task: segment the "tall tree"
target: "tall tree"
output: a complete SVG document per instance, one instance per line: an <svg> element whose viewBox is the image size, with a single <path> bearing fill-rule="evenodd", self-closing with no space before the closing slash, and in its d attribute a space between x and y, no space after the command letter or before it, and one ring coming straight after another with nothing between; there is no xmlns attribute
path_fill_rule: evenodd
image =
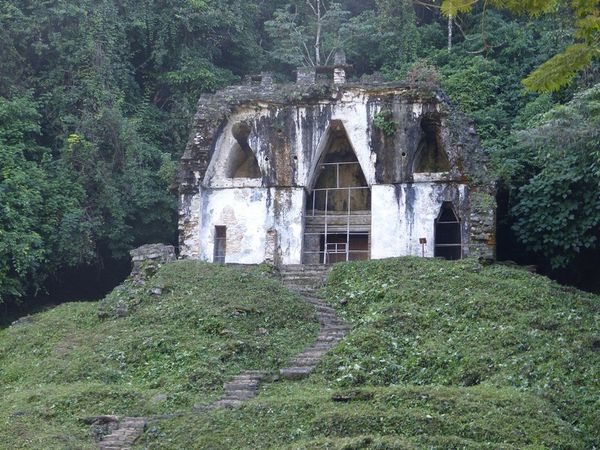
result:
<svg viewBox="0 0 600 450"><path fill-rule="evenodd" d="M523 83L527 89L538 92L555 91L570 83L577 73L590 65L591 61L600 57L600 8L598 0L442 0L441 9L444 14L450 18L454 17L459 13L471 12L475 6L479 6L485 11L488 5L506 9L517 14L528 14L532 16L559 11L564 12L569 10L573 20L577 42L571 45L545 62L524 79Z"/></svg>
<svg viewBox="0 0 600 450"><path fill-rule="evenodd" d="M298 0L297 2L276 10L273 19L265 23L267 31L274 42L275 47L272 53L275 58L291 64L306 66L316 66L327 65L332 59L334 53L341 43L340 31L341 25L347 21L350 13L343 8L341 3L324 0Z"/></svg>
<svg viewBox="0 0 600 450"><path fill-rule="evenodd" d="M0 295L5 301L37 291L46 279L72 267L93 272L112 267L133 246L152 241L175 241L176 232L176 196L168 190L174 181L175 163L187 139L187 127L199 94L217 89L249 71L258 69L265 57L259 42L264 36L257 25L260 17L271 14L277 2L234 0L89 0L32 2L25 0L0 0L0 206Z"/></svg>
<svg viewBox="0 0 600 450"><path fill-rule="evenodd" d="M578 94L567 105L559 106L538 118L539 125L516 133L513 142L517 149L507 158L503 158L502 167L508 181L513 187L513 202L514 230L519 240L527 249L549 259L554 268L564 267L586 250L598 251L600 247L600 153L598 145L600 141L600 83L592 88Z"/></svg>

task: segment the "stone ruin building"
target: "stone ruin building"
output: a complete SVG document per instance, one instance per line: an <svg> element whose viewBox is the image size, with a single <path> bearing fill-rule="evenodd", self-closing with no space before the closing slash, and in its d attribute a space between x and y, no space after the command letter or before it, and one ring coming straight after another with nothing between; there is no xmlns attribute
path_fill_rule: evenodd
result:
<svg viewBox="0 0 600 450"><path fill-rule="evenodd" d="M346 63L340 58L334 67L298 69L297 84L275 84L269 74L248 78L245 85L235 86L200 98L180 172L180 252L182 257L213 262L247 264L268 262L278 265L319 264L410 255L456 259L471 255L493 258L495 249L495 214L494 185L472 124L453 109L442 93L397 82L346 82Z"/></svg>

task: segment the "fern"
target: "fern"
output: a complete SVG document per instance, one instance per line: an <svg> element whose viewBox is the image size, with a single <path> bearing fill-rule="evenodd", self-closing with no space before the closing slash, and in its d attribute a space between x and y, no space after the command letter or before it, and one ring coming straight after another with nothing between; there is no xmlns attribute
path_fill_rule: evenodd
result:
<svg viewBox="0 0 600 450"><path fill-rule="evenodd" d="M528 90L536 92L554 92L571 83L577 72L584 68L590 64L594 56L600 53L598 49L588 44L580 43L569 46L564 52L556 55L541 65L525 78L522 82Z"/></svg>

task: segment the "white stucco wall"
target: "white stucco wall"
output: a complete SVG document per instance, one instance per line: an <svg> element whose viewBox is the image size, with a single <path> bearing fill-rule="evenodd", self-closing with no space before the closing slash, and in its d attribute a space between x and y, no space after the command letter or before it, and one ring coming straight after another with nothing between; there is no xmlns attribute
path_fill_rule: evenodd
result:
<svg viewBox="0 0 600 450"><path fill-rule="evenodd" d="M376 154L371 151L371 131L369 127L380 107L376 102L369 104L369 97L360 89L345 91L341 99L316 105L297 106L294 111L295 138L290 144L288 157L294 166L293 177L285 180L295 187L262 187L270 182L259 178L225 178L232 147L237 144L232 132L233 124L244 121L252 130L248 138L248 144L255 154L262 173L267 174L272 163L268 158L270 141L256 132L262 119L270 115L277 117L280 112L261 104L236 109L222 129L215 143L215 151L203 180L198 180L201 192L194 196L183 216L191 226L182 238L184 256L213 262L215 226L227 226L226 263L255 264L263 262L275 247L277 262L281 264L300 264L302 259L305 188L310 189L319 160L326 148L331 121L340 121L344 127L372 192L371 258L376 259L408 255L421 255L422 250L418 239L424 236L427 240L425 256L434 256L434 223L443 201L453 201L458 210L467 199L466 185L446 185L448 174L415 174L415 183L396 185L376 185ZM422 115L423 105L415 103L411 112L416 117ZM277 239L273 245L273 234Z"/></svg>
<svg viewBox="0 0 600 450"><path fill-rule="evenodd" d="M278 209L275 205L270 213L274 220L273 228L277 231L277 242L279 250L279 262L284 265L293 264L301 264L304 233L304 224L303 220L305 199L304 189L300 188L272 189L273 196L278 196L278 202L286 207Z"/></svg>
<svg viewBox="0 0 600 450"><path fill-rule="evenodd" d="M395 186L391 185L377 185L372 187L372 214L371 259L378 259L390 257L410 255L422 256L422 249L419 239L423 237L427 239L427 244L425 248L425 257L432 257L434 253L434 223L439 213L443 201L453 201L458 209L466 200L466 185L461 184L454 187L449 187L439 183L413 183Z"/></svg>
<svg viewBox="0 0 600 450"><path fill-rule="evenodd" d="M367 97L360 91L345 92L342 100L331 105L331 121L340 121L343 125L363 171L367 182L370 186L375 183L375 169L376 155L371 152L369 123L372 123L372 117L377 111L368 112ZM312 137L310 158L306 160L303 156L299 157L296 183L305 186L310 187L320 159L326 148L328 137L328 128L318 128L322 121L314 120L311 122L316 125L311 132ZM304 138L303 133L307 132L302 127L303 119L312 113L316 118L321 114L320 107L310 107L312 109L298 108L296 124L296 147L300 150ZM298 155L302 155L302 151L297 151Z"/></svg>
<svg viewBox="0 0 600 450"><path fill-rule="evenodd" d="M400 217L400 206L396 196L396 188L392 185L374 185L371 191L372 212L371 233L371 259L380 259L390 257L399 256L402 246L402 227Z"/></svg>
<svg viewBox="0 0 600 450"><path fill-rule="evenodd" d="M277 238L278 258L282 264L299 264L301 260L302 239L303 231L302 213L304 201L303 189L250 188L204 189L201 194L200 211L202 219L196 246L199 250L199 259L212 262L214 255L214 234L216 226L226 226L226 263L251 264L258 264L265 261L268 230L275 230Z"/></svg>

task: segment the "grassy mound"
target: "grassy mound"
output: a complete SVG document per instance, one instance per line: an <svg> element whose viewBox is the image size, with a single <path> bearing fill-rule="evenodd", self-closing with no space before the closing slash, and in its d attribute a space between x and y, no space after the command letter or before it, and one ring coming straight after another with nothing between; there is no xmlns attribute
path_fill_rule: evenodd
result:
<svg viewBox="0 0 600 450"><path fill-rule="evenodd" d="M259 269L248 271L187 261L165 265L144 287L136 287L127 281L100 303L70 303L31 317L22 324L0 331L0 384L4 387L0 400L0 443L9 444L7 448L93 448L89 427L79 419L102 414L143 415L189 409L194 403L209 402L220 394L223 382L245 369L270 370L281 366L313 339L318 329L313 308L287 291L277 282L261 274ZM118 311L119 318L107 311Z"/></svg>
<svg viewBox="0 0 600 450"><path fill-rule="evenodd" d="M340 265L334 270L328 290L330 300L339 306L342 314L357 325L357 331L331 354L324 367L327 377L338 385L378 385L401 384L457 386L480 385L513 388L550 401L559 416L581 432L582 437L596 435L600 426L600 379L600 299L596 296L560 286L543 277L521 270L498 265L483 268L474 260L455 262L407 258L399 260L373 261L364 264Z"/></svg>
<svg viewBox="0 0 600 450"><path fill-rule="evenodd" d="M600 297L559 286L545 278L522 270L498 265L483 267L473 260L454 262L413 258L338 264L331 273L326 293L330 302L355 327L345 340L328 354L312 377L302 383L284 382L265 387L261 395L236 411L219 411L203 416L191 416L154 424L140 445L155 448L304 448L343 449L366 448L397 449L414 448L465 449L572 449L599 448L600 442Z"/></svg>
<svg viewBox="0 0 600 450"><path fill-rule="evenodd" d="M268 387L255 399L236 411L218 411L206 416L188 416L152 425L138 448L169 449L177 448L244 449L414 449L418 448L471 449L511 449L572 448L578 437L572 428L553 412L545 400L510 388L492 389L480 386L470 388L422 386L366 387L350 390L339 390L328 388L328 384L317 376L307 382L293 384L283 383Z"/></svg>

